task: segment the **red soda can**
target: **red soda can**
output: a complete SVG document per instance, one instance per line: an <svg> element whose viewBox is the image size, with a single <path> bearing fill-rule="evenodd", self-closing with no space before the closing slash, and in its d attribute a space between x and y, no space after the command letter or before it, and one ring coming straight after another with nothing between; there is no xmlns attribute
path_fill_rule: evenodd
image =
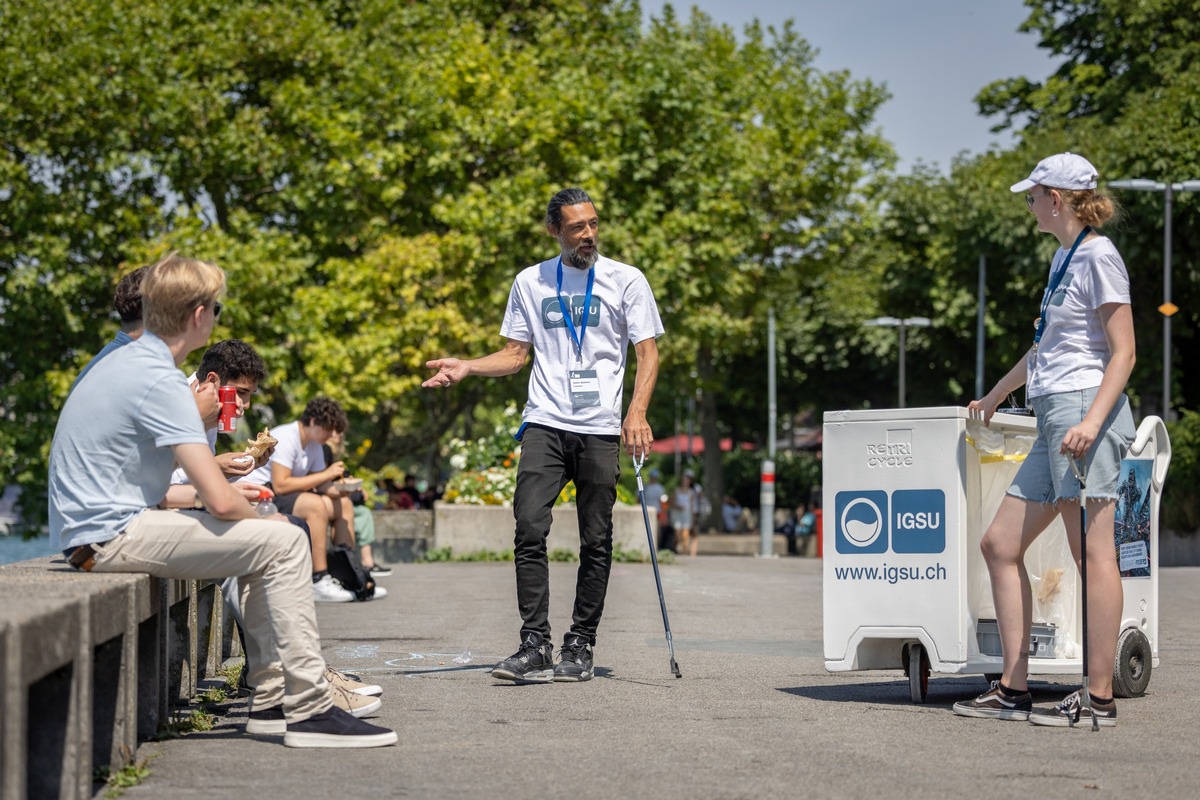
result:
<svg viewBox="0 0 1200 800"><path fill-rule="evenodd" d="M218 422L218 432L227 433L235 431L237 422L237 389L233 386L219 386L218 391L220 407Z"/></svg>

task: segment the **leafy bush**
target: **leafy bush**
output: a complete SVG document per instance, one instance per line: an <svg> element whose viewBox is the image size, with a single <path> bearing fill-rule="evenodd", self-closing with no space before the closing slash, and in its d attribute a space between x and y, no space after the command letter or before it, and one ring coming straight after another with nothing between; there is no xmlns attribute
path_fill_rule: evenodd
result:
<svg viewBox="0 0 1200 800"><path fill-rule="evenodd" d="M427 550L420 561L427 562L510 562L514 560L514 552L511 548L501 551L480 550L455 555L450 547ZM637 551L627 550L614 542L613 549L613 561L617 563L640 563L649 561L649 557ZM577 551L564 548L556 548L548 552L547 557L549 562L573 563L579 560ZM659 562L673 563L675 555L667 551L659 551Z"/></svg>
<svg viewBox="0 0 1200 800"><path fill-rule="evenodd" d="M1162 495L1160 528L1184 535L1190 535L1200 530L1200 498L1194 488L1200 484L1200 413L1183 409L1179 420L1167 424L1171 443L1172 457Z"/></svg>
<svg viewBox="0 0 1200 800"><path fill-rule="evenodd" d="M517 470L515 459L520 455L510 454L514 463L477 470L465 470L456 473L448 480L443 498L444 502L473 505L493 505L511 507L515 493ZM634 504L639 502L635 493L623 484L617 484L617 503ZM573 504L576 498L576 488L573 482L569 482L558 495L557 504Z"/></svg>
<svg viewBox="0 0 1200 800"><path fill-rule="evenodd" d="M817 454L805 451L793 452L777 452L775 461L776 479L776 509L791 509L802 502L808 503L813 489L820 486L822 462ZM758 508L760 503L761 466L765 455L761 452L738 450L723 454L722 460L726 487L726 492L747 508Z"/></svg>

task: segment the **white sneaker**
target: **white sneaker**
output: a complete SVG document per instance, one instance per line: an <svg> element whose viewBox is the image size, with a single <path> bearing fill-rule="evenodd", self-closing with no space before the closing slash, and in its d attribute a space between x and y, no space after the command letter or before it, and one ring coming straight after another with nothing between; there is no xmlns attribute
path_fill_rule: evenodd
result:
<svg viewBox="0 0 1200 800"><path fill-rule="evenodd" d="M326 573L321 579L313 584L313 602L351 602L355 601L355 595L350 591L346 589L334 578Z"/></svg>
<svg viewBox="0 0 1200 800"><path fill-rule="evenodd" d="M372 597L366 599L381 599L387 596L388 590L376 584L375 590Z"/></svg>

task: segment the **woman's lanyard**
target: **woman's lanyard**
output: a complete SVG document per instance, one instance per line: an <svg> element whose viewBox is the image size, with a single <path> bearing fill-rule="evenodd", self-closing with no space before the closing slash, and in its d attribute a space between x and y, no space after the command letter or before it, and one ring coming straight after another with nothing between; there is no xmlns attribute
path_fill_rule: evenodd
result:
<svg viewBox="0 0 1200 800"><path fill-rule="evenodd" d="M1051 299L1065 275L1072 258L1080 244L1092 230L1090 226L1085 226L1076 239L1061 265L1052 275L1042 301L1039 318L1036 323L1036 330L1033 344L1035 351L1046 328L1046 316Z"/></svg>
<svg viewBox="0 0 1200 800"><path fill-rule="evenodd" d="M579 331L577 333L573 322L571 310L568 303L564 299L561 292L562 288L563 272L562 257L560 256L557 266L557 296L566 326L572 339L576 343L578 358L582 363L582 344L586 331L593 292L594 280L594 266L589 268L587 286Z"/></svg>

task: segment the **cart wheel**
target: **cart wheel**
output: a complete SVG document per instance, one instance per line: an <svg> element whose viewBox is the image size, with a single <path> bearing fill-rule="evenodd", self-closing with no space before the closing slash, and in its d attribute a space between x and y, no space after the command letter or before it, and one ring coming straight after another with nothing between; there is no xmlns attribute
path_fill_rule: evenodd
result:
<svg viewBox="0 0 1200 800"><path fill-rule="evenodd" d="M1002 673L985 673L984 676L985 680L988 682L989 686L994 682L1001 680L1002 676Z"/></svg>
<svg viewBox="0 0 1200 800"><path fill-rule="evenodd" d="M913 703L923 703L927 702L929 677L931 669L927 653L921 643L912 643L908 649L908 659L907 670L910 686L910 695Z"/></svg>
<svg viewBox="0 0 1200 800"><path fill-rule="evenodd" d="M1150 681L1152 668L1152 654L1149 640L1142 631L1136 628L1128 628L1121 633L1118 641L1114 669L1114 680L1113 687L1114 695L1118 697L1138 697L1143 695Z"/></svg>

